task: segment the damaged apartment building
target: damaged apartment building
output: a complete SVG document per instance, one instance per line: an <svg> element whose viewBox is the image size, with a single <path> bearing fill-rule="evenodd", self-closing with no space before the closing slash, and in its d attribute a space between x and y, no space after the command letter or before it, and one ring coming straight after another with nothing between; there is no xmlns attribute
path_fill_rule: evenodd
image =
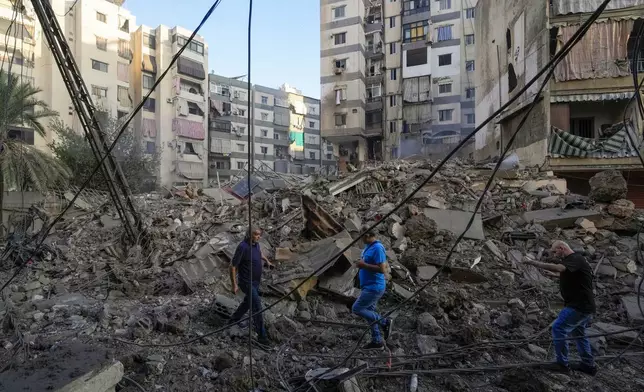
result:
<svg viewBox="0 0 644 392"><path fill-rule="evenodd" d="M310 174L319 171L330 174L335 172L336 160L333 154L333 147L320 137L320 104L319 100L305 96L298 90L286 84L277 89L256 85L251 85L251 97L248 96L248 83L237 78L231 78L210 74L209 81L209 179L212 184L217 185L217 180L225 180L248 169L248 109L253 119L254 149L254 170L296 174Z"/></svg>
<svg viewBox="0 0 644 392"><path fill-rule="evenodd" d="M367 160L395 159L419 154L435 158L443 155L474 129L475 120L474 107L475 90L474 75L475 65L474 38L475 0L403 0L399 1L365 0L347 0L343 1L323 0L321 4L321 75L322 135L337 146L339 159L355 164Z"/></svg>
<svg viewBox="0 0 644 392"><path fill-rule="evenodd" d="M636 153L642 142L642 124L636 101L631 99L635 92L632 73L634 63L639 73L644 72L643 44L635 54L637 36L644 20L644 0L621 0L612 2L580 41L557 67L554 74L512 147L522 164L550 170L567 179L570 188L579 193L585 193L588 179L599 171L607 169L622 170L630 184L642 184L642 168ZM570 39L580 26L601 4L600 0L575 1L569 0L531 1L523 0L479 0L476 10L477 63L476 76L479 86L476 98L476 117L481 122L511 98L548 63L554 54ZM539 88L537 82L512 105L476 135L474 158L481 161L497 158L518 125ZM644 197L637 195L639 188L629 187L629 198L640 206L644 206Z"/></svg>

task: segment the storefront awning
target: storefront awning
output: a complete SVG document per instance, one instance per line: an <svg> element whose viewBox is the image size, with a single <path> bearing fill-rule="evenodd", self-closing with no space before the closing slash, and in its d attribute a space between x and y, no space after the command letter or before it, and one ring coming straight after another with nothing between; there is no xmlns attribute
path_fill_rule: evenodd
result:
<svg viewBox="0 0 644 392"><path fill-rule="evenodd" d="M205 131L203 123L199 122L192 121L184 119L175 118L173 121L172 130L179 136L188 138L192 139L203 140L205 137Z"/></svg>
<svg viewBox="0 0 644 392"><path fill-rule="evenodd" d="M629 99L633 96L634 92L620 92L616 93L585 94L563 95L551 95L551 103L579 102L586 102L618 100L622 100Z"/></svg>
<svg viewBox="0 0 644 392"><path fill-rule="evenodd" d="M142 66L142 70L148 72L157 74L157 68L156 59L154 56L148 55L144 55L143 57Z"/></svg>
<svg viewBox="0 0 644 392"><path fill-rule="evenodd" d="M177 64L178 73L195 78L202 80L206 79L206 76L203 64L183 57L179 57Z"/></svg>
<svg viewBox="0 0 644 392"><path fill-rule="evenodd" d="M204 178L204 174L205 172L203 163L178 161L177 163L176 170L177 175L179 175L188 179L195 180L199 180Z"/></svg>

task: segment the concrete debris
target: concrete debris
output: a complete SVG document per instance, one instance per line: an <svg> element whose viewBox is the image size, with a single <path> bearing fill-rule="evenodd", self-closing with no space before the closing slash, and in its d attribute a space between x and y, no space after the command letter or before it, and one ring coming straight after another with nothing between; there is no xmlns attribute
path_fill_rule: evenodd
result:
<svg viewBox="0 0 644 392"><path fill-rule="evenodd" d="M606 202L610 203L617 200L626 198L628 189L626 180L625 180L620 171L610 170L607 171L599 172L589 180L590 189L589 198L599 202Z"/></svg>
<svg viewBox="0 0 644 392"><path fill-rule="evenodd" d="M48 390L58 390L81 375L100 373L114 364L105 358L119 358L125 374L148 390L169 389L180 392L200 390L249 390L247 368L253 362L258 387L265 391L288 389L282 379L294 384L337 364L328 358L344 355L355 344L363 324L350 310L359 293L357 265L364 246L358 234L378 221L375 232L386 251L389 267L386 293L377 306L383 313L406 301L393 316L396 320L389 346L396 358L427 354L421 367L414 364L399 370L477 367L520 362L529 357L547 361L547 345L526 344L513 350L493 347L448 357L434 356L486 340L531 339L545 332L561 306L558 275L524 264L525 259L556 263L549 251L553 239L566 240L574 250L585 255L595 271L598 308L593 331L620 333L592 341L595 348L609 352L638 334L626 329L644 322L637 304L637 275L643 271L637 238L639 210L626 197L624 185L616 174L603 174L591 183L593 199L572 194L566 181L534 169L512 168L500 174L483 195L491 170L452 160L402 208L392 211L436 166L423 160L364 165L345 177L269 178L253 175L250 190L245 180L205 190L184 187L132 197L151 235L138 245L121 243L123 228L108 203L79 202L75 215L58 223L45 242L46 247L0 297L0 356L11 357L18 347L16 363L4 374L0 389L21 390L42 378L63 381L47 383ZM241 291L233 294L228 269L237 246L247 231L248 213L263 231L259 248L275 267L265 266L259 292L265 306L301 286L263 315L268 335L279 351L254 350L252 359L247 355L248 321L214 336L204 336L226 324L245 296ZM360 375L366 369L384 368L380 356L363 356L323 382L331 383L326 390L400 391L400 380ZM468 390L467 386L488 382L474 373L461 377L422 377L420 389ZM0 245L0 252L19 256L21 247L15 238ZM7 279L15 270L10 258L0 261L0 278ZM152 344L141 352L117 341L113 337ZM93 341L103 350L74 348L75 341ZM177 343L195 336L197 342L168 349L158 345ZM455 242L474 216L472 224L445 264ZM592 389L591 381L576 379L575 389ZM56 362L53 358L82 358L88 366L78 366L79 360ZM627 361L618 361L608 372L620 372ZM47 225L39 224L26 233L28 239ZM308 390L309 384L289 386L293 390ZM479 212L472 214L480 196L484 196Z"/></svg>

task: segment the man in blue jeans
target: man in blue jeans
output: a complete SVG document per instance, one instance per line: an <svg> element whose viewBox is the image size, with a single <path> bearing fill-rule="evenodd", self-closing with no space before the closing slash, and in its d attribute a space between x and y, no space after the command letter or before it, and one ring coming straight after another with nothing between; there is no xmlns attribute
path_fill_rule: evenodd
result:
<svg viewBox="0 0 644 392"><path fill-rule="evenodd" d="M387 267L386 255L384 246L377 240L374 233L370 231L364 235L363 240L365 244L361 259L356 265L359 269L359 277L361 292L358 298L352 308L353 313L363 318L371 324L371 334L372 338L371 342L363 347L364 350L380 350L384 349L384 343L390 336L392 324L392 320L382 318L376 311L376 306L379 300L384 294L386 287L385 275ZM380 327L383 327L384 341L380 331Z"/></svg>
<svg viewBox="0 0 644 392"><path fill-rule="evenodd" d="M582 364L575 369L594 376L598 372L595 364L590 343L586 335L586 329L596 310L593 289L593 271L584 256L573 251L569 245L562 241L554 241L550 252L561 259L559 264L542 263L532 260L527 260L526 263L547 270L560 273L560 289L565 306L552 326L552 330L557 362L554 370L570 371L568 359L568 335L574 336Z"/></svg>
<svg viewBox="0 0 644 392"><path fill-rule="evenodd" d="M253 315L253 321L258 337L259 344L267 345L269 342L264 325L263 316L261 312L262 308L258 290L260 285L263 268L263 262L266 261L267 265L272 266L267 258L263 256L259 243L261 233L260 229L250 229L245 238L238 246L231 261L230 272L230 276L233 294L237 294L239 287L246 296L235 312L231 317L231 323L239 321L246 313L250 308Z"/></svg>

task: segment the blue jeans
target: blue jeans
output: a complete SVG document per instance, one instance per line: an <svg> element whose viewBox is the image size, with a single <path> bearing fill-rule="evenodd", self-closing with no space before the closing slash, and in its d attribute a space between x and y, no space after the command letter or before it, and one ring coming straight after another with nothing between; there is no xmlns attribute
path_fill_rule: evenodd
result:
<svg viewBox="0 0 644 392"><path fill-rule="evenodd" d="M595 366L590 342L586 335L586 329L592 317L592 314L585 314L571 308L567 307L562 309L552 326L552 336L553 336L557 362L564 365L568 365L568 355L569 351L568 344L568 340L562 340L570 335L577 338L575 341L583 364L591 367Z"/></svg>
<svg viewBox="0 0 644 392"><path fill-rule="evenodd" d="M239 287L245 295L244 299L235 312L231 317L231 321L235 322L240 320L252 306L253 321L257 334L261 337L265 337L266 335L263 318L263 314L259 313L262 309L261 302L258 291L259 284L252 284L252 292L248 293L250 288L248 282L239 282Z"/></svg>
<svg viewBox="0 0 644 392"><path fill-rule="evenodd" d="M367 290L363 289L352 307L352 312L357 315L363 318L371 324L371 329L372 341L378 343L382 343L382 338L379 327L386 325L387 320L381 317L376 311L376 306L379 300L384 295L384 290L380 291Z"/></svg>

